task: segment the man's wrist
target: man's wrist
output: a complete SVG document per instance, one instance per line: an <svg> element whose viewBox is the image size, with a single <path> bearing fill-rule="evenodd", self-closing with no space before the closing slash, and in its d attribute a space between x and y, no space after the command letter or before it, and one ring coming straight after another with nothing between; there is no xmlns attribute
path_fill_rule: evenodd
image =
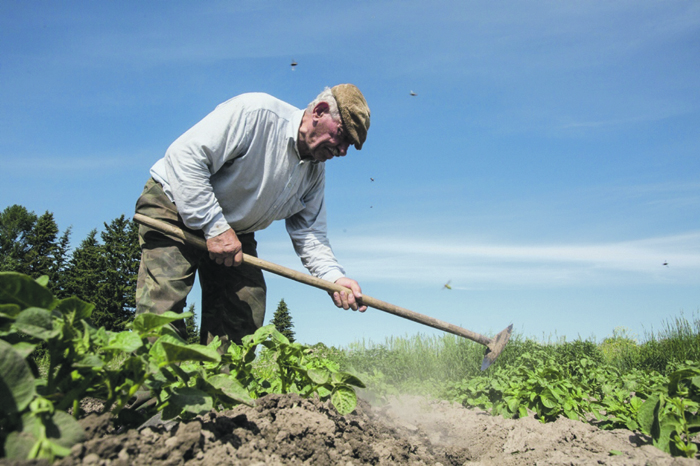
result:
<svg viewBox="0 0 700 466"><path fill-rule="evenodd" d="M210 239L220 235L231 229L231 227L226 221L222 214L220 217L203 228L205 238Z"/></svg>
<svg viewBox="0 0 700 466"><path fill-rule="evenodd" d="M337 270L331 270L319 278L321 278L327 281L334 283L338 280L338 279L346 277L345 276L341 271Z"/></svg>

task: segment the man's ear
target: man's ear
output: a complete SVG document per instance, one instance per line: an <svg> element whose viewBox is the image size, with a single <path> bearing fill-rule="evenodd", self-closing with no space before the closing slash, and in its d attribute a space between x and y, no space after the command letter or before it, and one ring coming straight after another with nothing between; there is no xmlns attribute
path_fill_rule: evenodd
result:
<svg viewBox="0 0 700 466"><path fill-rule="evenodd" d="M313 112L313 116L316 118L320 118L325 114L330 112L330 107L328 103L323 101L321 101L314 107Z"/></svg>

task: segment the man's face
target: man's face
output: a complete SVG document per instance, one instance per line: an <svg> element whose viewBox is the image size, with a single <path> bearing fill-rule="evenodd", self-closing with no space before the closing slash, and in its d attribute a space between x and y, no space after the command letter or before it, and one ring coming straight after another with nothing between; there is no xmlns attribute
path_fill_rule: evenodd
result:
<svg viewBox="0 0 700 466"><path fill-rule="evenodd" d="M307 134L306 141L308 148L309 154L315 161L324 162L336 156L346 156L350 142L346 137L342 122L334 120L328 112L324 112L320 114L314 112L314 122L312 130Z"/></svg>

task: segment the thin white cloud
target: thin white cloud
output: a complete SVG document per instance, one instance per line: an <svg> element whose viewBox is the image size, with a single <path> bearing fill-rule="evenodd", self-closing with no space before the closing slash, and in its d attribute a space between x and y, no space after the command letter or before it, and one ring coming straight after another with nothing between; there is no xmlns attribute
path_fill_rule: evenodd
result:
<svg viewBox="0 0 700 466"><path fill-rule="evenodd" d="M458 241L431 237L425 241L392 237L359 237L341 238L333 244L337 250L345 251L343 263L354 275L373 280L418 282L425 283L427 278L437 281L450 279L456 288L511 287L533 286L544 287L606 285L624 285L650 283L700 284L700 231L687 234L622 242L590 244L565 244L553 245L465 243ZM351 257L346 252L352 251Z"/></svg>
<svg viewBox="0 0 700 466"><path fill-rule="evenodd" d="M451 279L458 288L460 281L484 284L536 284L550 286L578 284L582 285L601 284L612 277L620 283L628 280L652 282L673 279L691 283L700 280L700 232L691 232L686 234L611 243L550 245L467 243L452 239L442 239L432 236L424 241L408 238L377 236L348 236L336 238L334 248L342 257L343 264L355 275L393 281L398 280L425 281L426 277L432 277L436 280ZM266 241L264 247L269 259L294 263L293 253L288 242L278 240Z"/></svg>

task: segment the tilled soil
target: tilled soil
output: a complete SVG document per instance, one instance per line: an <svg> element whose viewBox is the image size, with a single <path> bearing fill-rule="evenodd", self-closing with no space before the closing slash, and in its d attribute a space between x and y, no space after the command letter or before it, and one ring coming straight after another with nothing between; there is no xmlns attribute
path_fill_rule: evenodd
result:
<svg viewBox="0 0 700 466"><path fill-rule="evenodd" d="M292 395L270 395L258 400L256 407L240 406L225 412L212 412L189 422L169 423L134 429L119 433L112 428L109 415L91 414L81 421L86 430L88 439L72 449L72 454L56 463L61 466L84 465L311 465L464 465L500 466L521 465L699 465L700 461L672 457L648 444L648 439L627 430L603 431L586 423L564 419L544 425L531 417L514 420L491 416L484 411L465 408L457 404L430 400L420 397L402 397L380 407L373 407L361 400L355 412L345 416L339 415L329 403ZM0 464L31 464L0 460Z"/></svg>

